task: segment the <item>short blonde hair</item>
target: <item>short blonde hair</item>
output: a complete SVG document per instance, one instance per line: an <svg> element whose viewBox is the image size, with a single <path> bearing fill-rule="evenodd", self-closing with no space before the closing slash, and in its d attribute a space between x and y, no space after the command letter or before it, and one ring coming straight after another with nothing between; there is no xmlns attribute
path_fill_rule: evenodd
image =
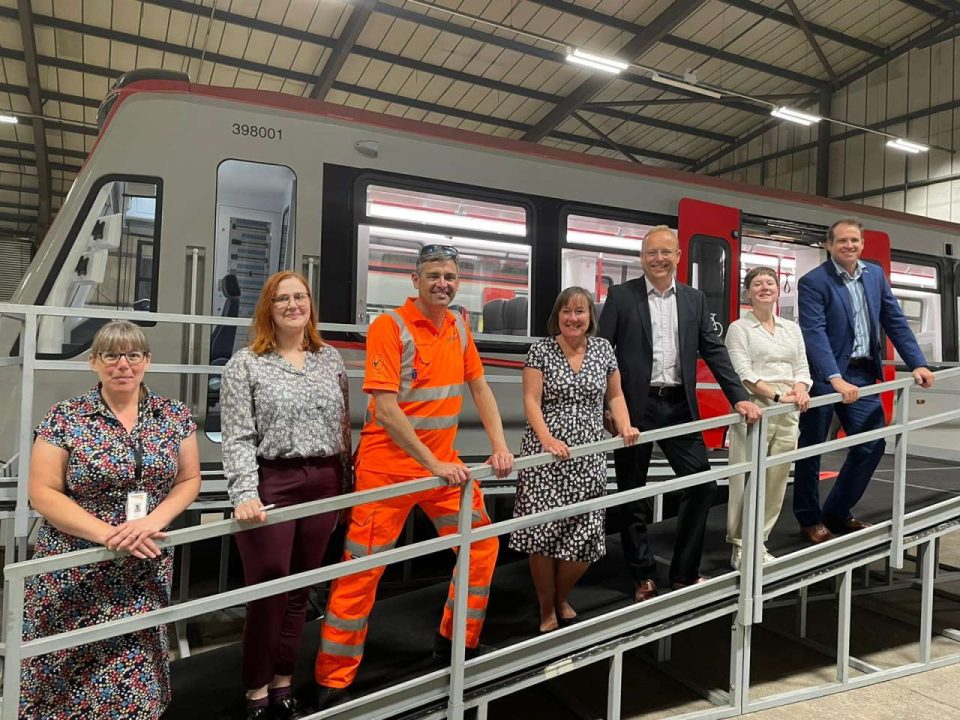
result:
<svg viewBox="0 0 960 720"><path fill-rule="evenodd" d="M100 328L94 337L90 351L90 357L96 357L102 352L126 351L140 351L149 356L150 350L146 336L138 326L126 320L112 320Z"/></svg>

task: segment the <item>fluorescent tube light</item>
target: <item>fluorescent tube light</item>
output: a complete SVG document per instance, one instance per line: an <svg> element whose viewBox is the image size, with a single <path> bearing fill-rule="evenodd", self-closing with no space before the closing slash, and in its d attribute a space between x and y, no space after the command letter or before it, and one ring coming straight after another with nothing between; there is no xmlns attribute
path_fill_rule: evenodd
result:
<svg viewBox="0 0 960 720"><path fill-rule="evenodd" d="M13 115L4 114L0 114L0 123L15 124L19 123L17 117Z"/></svg>
<svg viewBox="0 0 960 720"><path fill-rule="evenodd" d="M585 52L579 49L574 49L566 55L567 61L613 74L617 74L629 68L629 64L621 61L600 56Z"/></svg>
<svg viewBox="0 0 960 720"><path fill-rule="evenodd" d="M809 126L820 121L821 117L814 115L805 113L785 107L775 107L771 113L772 116L780 119L785 120L806 126Z"/></svg>
<svg viewBox="0 0 960 720"><path fill-rule="evenodd" d="M438 226L468 230L522 237L527 234L526 223L468 216L416 208L377 203L367 203L367 216L422 224L429 226Z"/></svg>
<svg viewBox="0 0 960 720"><path fill-rule="evenodd" d="M663 75L657 72L652 72L651 79L658 83L674 87L716 99L722 98L722 94L718 92L702 87L696 84L673 78Z"/></svg>
<svg viewBox="0 0 960 720"><path fill-rule="evenodd" d="M888 139L887 146L903 151L915 154L928 151L930 147L920 144L898 138L889 140Z"/></svg>

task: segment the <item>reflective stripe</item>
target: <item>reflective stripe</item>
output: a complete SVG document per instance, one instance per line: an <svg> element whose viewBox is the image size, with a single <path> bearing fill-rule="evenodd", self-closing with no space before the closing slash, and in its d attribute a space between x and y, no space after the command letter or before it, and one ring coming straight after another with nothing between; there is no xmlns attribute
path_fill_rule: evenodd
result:
<svg viewBox="0 0 960 720"><path fill-rule="evenodd" d="M359 558L392 549L396 545L396 540L383 545L375 545L368 548L366 545L351 540L347 538L344 543L344 550L350 554L354 558Z"/></svg>
<svg viewBox="0 0 960 720"><path fill-rule="evenodd" d="M413 336L401 315L393 309L387 310L385 314L389 315L394 321L397 324L402 345L399 395L410 390L414 377L414 367L415 347Z"/></svg>
<svg viewBox="0 0 960 720"><path fill-rule="evenodd" d="M356 632L362 631L367 625L368 621L366 617L352 620L350 619L345 619L328 612L324 618L324 624L341 631Z"/></svg>
<svg viewBox="0 0 960 720"><path fill-rule="evenodd" d="M451 311L454 317L455 324L456 324L461 346L461 351L465 353L467 342L467 332L463 317L460 313Z"/></svg>
<svg viewBox="0 0 960 720"><path fill-rule="evenodd" d="M485 609L476 609L467 607L466 615L468 620L474 620L483 621L485 618ZM448 599L445 605L449 610L453 611L454 609L452 600Z"/></svg>
<svg viewBox="0 0 960 720"><path fill-rule="evenodd" d="M407 417L414 429L425 430L432 430L454 428L458 427L459 415L449 415L447 416L407 416Z"/></svg>
<svg viewBox="0 0 960 720"><path fill-rule="evenodd" d="M408 402L425 401L442 400L454 397L461 397L463 394L463 386L461 384L443 386L416 388L405 391L398 394L398 402Z"/></svg>
<svg viewBox="0 0 960 720"><path fill-rule="evenodd" d="M479 597L488 597L490 593L490 586L470 586L468 589L468 595L471 595Z"/></svg>
<svg viewBox="0 0 960 720"><path fill-rule="evenodd" d="M458 527L458 514L454 513L455 514L440 515L433 518L433 522L437 530L448 527ZM478 510L473 510L471 516L473 525L483 520L483 514Z"/></svg>
<svg viewBox="0 0 960 720"><path fill-rule="evenodd" d="M321 649L323 653L336 656L353 658L357 658L363 655L364 644L362 643L353 645L334 642L321 637Z"/></svg>

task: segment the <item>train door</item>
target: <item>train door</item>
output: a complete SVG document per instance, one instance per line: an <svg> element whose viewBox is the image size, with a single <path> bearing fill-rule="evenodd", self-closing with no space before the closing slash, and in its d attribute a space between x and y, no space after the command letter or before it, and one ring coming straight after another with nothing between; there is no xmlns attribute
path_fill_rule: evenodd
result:
<svg viewBox="0 0 960 720"><path fill-rule="evenodd" d="M739 317L739 283L741 210L683 197L679 202L678 223L678 235L681 253L677 274L679 280L699 289L705 293L710 314L718 334L723 337L730 322ZM701 418L714 417L728 413L730 406L724 395L715 385L715 380L703 360L698 358L697 386L709 386L697 392ZM724 443L725 429L708 430L703 435L708 448L721 448Z"/></svg>
<svg viewBox="0 0 960 720"><path fill-rule="evenodd" d="M891 276L891 252L890 239L887 233L863 228L864 245L860 260L877 265L881 268L889 280ZM893 393L884 393L881 398L887 422L891 422L893 407ZM892 343L887 338L884 348L884 361L892 361L894 357L894 351ZM883 370L883 380L886 381L895 379L895 367L889 364L885 364Z"/></svg>
<svg viewBox="0 0 960 720"><path fill-rule="evenodd" d="M217 175L217 192L212 294L211 305L216 316L251 318L261 289L268 276L280 270L292 267L296 216L296 176L289 167L237 160L226 160L219 165ZM234 352L247 344L247 333L237 326L216 326L210 333L209 365L224 366ZM204 429L212 440L219 441L220 423L219 395L220 377L211 377L207 390L207 411Z"/></svg>

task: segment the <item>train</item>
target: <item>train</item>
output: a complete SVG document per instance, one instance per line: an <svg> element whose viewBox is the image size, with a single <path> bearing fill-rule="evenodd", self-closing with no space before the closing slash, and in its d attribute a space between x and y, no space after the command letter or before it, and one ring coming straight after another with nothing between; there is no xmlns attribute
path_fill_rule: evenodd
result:
<svg viewBox="0 0 960 720"><path fill-rule="evenodd" d="M742 313L741 277L757 263L777 267L781 278L781 315L796 318L796 281L826 257L822 244L826 227L838 217L859 216L867 229L865 258L882 266L931 364L958 360L958 262L952 254L960 226L943 221L554 148L272 92L192 84L181 72L137 70L120 77L101 105L98 138L13 297L14 304L249 317L264 279L274 271L292 267L307 276L323 322L361 326L413 293L410 277L418 247L435 241L460 248L463 283L455 302L474 332L515 448L524 423L517 383L528 343L543 332L558 291L573 284L589 288L600 311L608 288L641 275L638 252L642 235L655 224L676 229L683 249L678 278L704 290L719 334ZM156 362L221 366L246 340L244 329L159 323L145 323ZM197 383L166 374L147 377L151 388L186 401L197 418L203 462L216 465L220 458L218 378L214 372ZM45 359L84 358L101 319L45 317L40 324L36 350ZM53 404L92 385L93 377L80 371L44 371L35 386L34 422ZM363 332L328 332L350 368L353 418L359 428L365 404L358 375L363 365ZM483 458L487 446L477 415L467 402L457 443L463 456ZM703 415L729 412L704 367L700 397ZM19 369L0 366L0 395L10 408L19 402ZM0 325L0 354L19 354L21 325L5 317ZM15 412L0 418L0 462L16 453ZM952 457L949 430L926 433L922 442L929 454ZM927 412L951 402L949 393L925 398ZM723 435L712 435L710 447L723 448Z"/></svg>

